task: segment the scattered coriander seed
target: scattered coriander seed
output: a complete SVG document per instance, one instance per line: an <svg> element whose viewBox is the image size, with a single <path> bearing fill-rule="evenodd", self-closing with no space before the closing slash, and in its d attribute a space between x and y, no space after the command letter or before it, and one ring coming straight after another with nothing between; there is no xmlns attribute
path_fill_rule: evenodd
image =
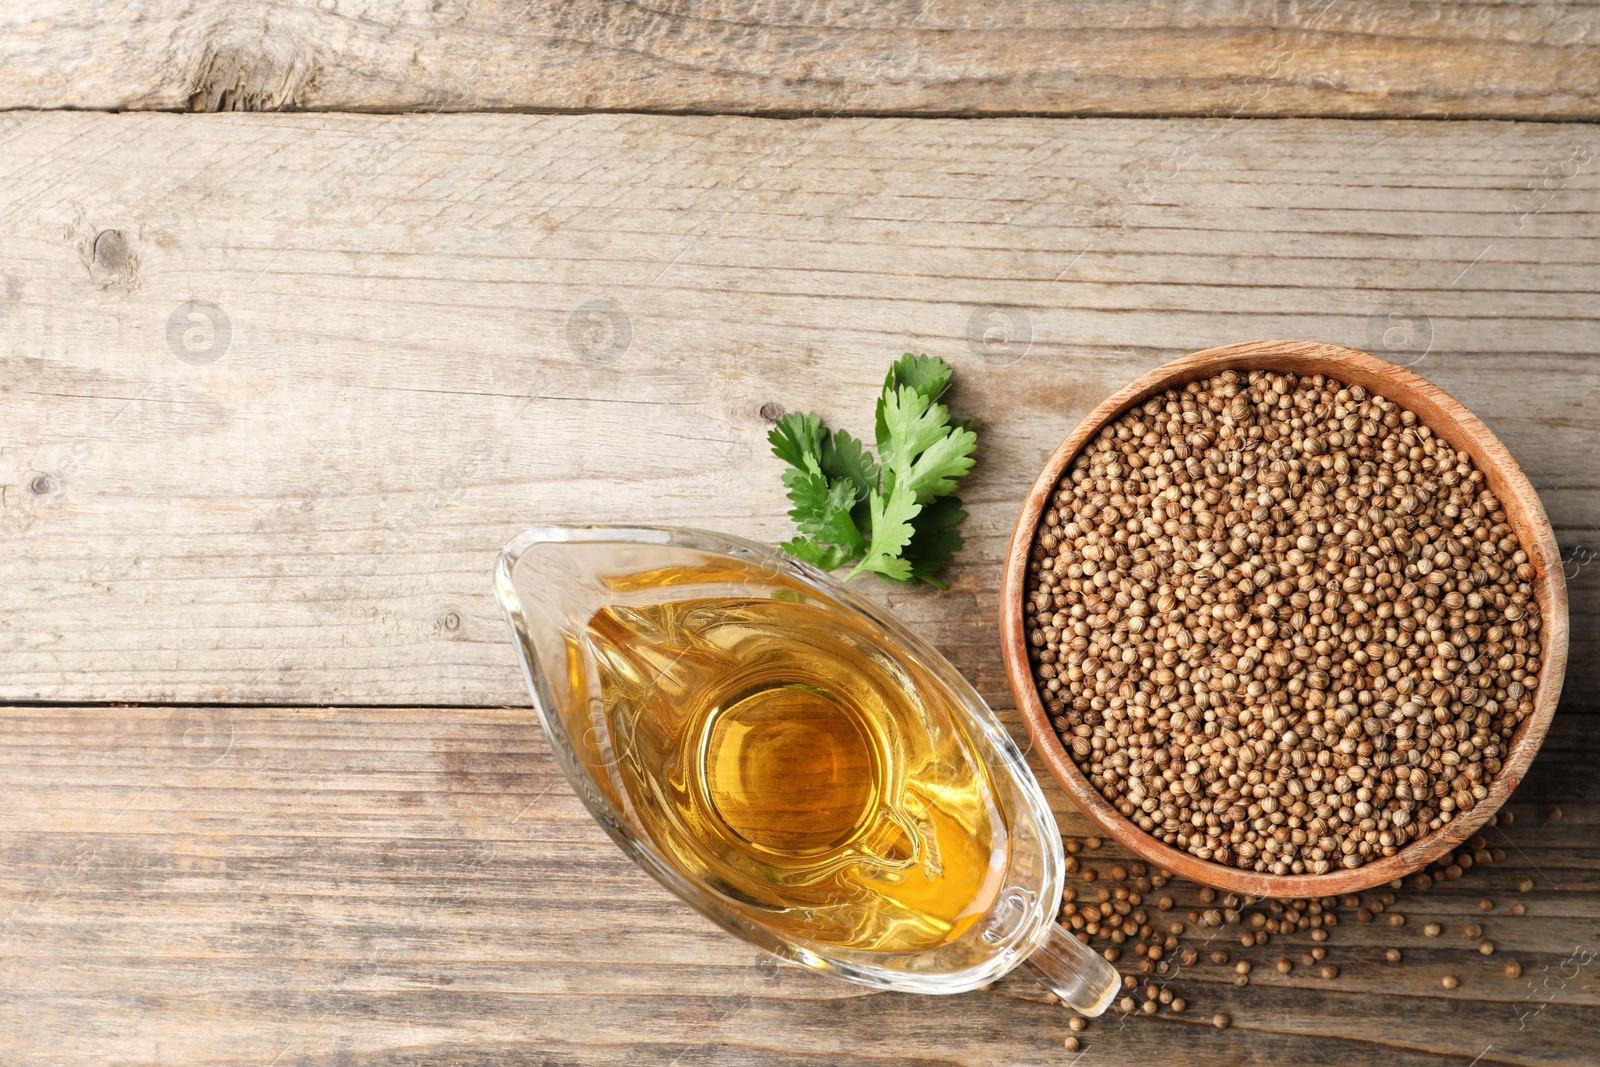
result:
<svg viewBox="0 0 1600 1067"><path fill-rule="evenodd" d="M1458 985L1458 979L1453 975L1446 975L1441 978L1441 985L1446 989L1455 989Z"/></svg>
<svg viewBox="0 0 1600 1067"><path fill-rule="evenodd" d="M1522 970L1520 963L1515 960L1508 960L1504 967L1504 972L1507 977L1514 979L1520 977Z"/></svg>
<svg viewBox="0 0 1600 1067"><path fill-rule="evenodd" d="M1218 1029L1225 1029L1229 1027L1232 1021L1230 1016L1224 1013L1218 1013L1214 1015L1212 1022L1214 1027Z"/></svg>
<svg viewBox="0 0 1600 1067"><path fill-rule="evenodd" d="M1518 881L1518 887L1519 892L1526 893L1531 891L1535 885L1531 878L1525 877Z"/></svg>
<svg viewBox="0 0 1600 1067"><path fill-rule="evenodd" d="M1388 917L1388 924L1392 927L1402 927L1405 923L1405 916L1400 913L1390 913Z"/></svg>
<svg viewBox="0 0 1600 1067"><path fill-rule="evenodd" d="M1279 973L1286 974L1291 972L1292 968L1292 962L1287 958L1280 958L1276 963L1276 969Z"/></svg>
<svg viewBox="0 0 1600 1067"><path fill-rule="evenodd" d="M1482 928L1480 924L1476 923L1468 923L1463 930L1463 937L1470 940L1480 937L1482 933Z"/></svg>
<svg viewBox="0 0 1600 1067"><path fill-rule="evenodd" d="M1229 954L1223 950L1215 950L1210 955L1210 962L1217 965L1224 965L1228 963L1230 959Z"/></svg>
<svg viewBox="0 0 1600 1067"><path fill-rule="evenodd" d="M1082 842L1076 839L1067 839L1064 844L1066 852L1070 854L1076 854L1082 849Z"/></svg>
<svg viewBox="0 0 1600 1067"><path fill-rule="evenodd" d="M1135 1002L1133 998L1128 996L1124 996L1117 1003L1118 1010L1124 1013L1132 1013L1135 1009Z"/></svg>
<svg viewBox="0 0 1600 1067"><path fill-rule="evenodd" d="M1424 935L1431 938L1438 937L1442 931L1441 925L1437 923L1426 923L1423 928Z"/></svg>
<svg viewBox="0 0 1600 1067"><path fill-rule="evenodd" d="M1102 848L1102 841L1100 837L1092 836L1085 839L1084 844L1085 848L1092 851Z"/></svg>
<svg viewBox="0 0 1600 1067"><path fill-rule="evenodd" d="M1102 952L1103 957L1109 962L1116 962L1120 956L1120 949L1115 946L1111 946L1104 949Z"/></svg>
<svg viewBox="0 0 1600 1067"><path fill-rule="evenodd" d="M1064 1047L1067 1052L1076 1052L1080 1050L1081 1044L1080 1040L1075 1036L1069 1035L1064 1042Z"/></svg>
<svg viewBox="0 0 1600 1067"><path fill-rule="evenodd" d="M1241 987L1248 986L1250 983L1250 979L1248 975L1242 974L1237 974L1233 980L1235 985Z"/></svg>
<svg viewBox="0 0 1600 1067"><path fill-rule="evenodd" d="M1187 1006L1187 1002L1182 998L1174 997L1170 1005L1171 1010L1175 1012L1182 1012L1186 1010Z"/></svg>
<svg viewBox="0 0 1600 1067"><path fill-rule="evenodd" d="M1159 1009L1159 1004L1157 1000L1151 999L1143 1002L1140 1010L1145 1014L1155 1014Z"/></svg>
<svg viewBox="0 0 1600 1067"><path fill-rule="evenodd" d="M1162 896L1157 903L1157 909L1164 912L1172 909L1174 903L1172 896Z"/></svg>
<svg viewBox="0 0 1600 1067"><path fill-rule="evenodd" d="M1316 928L1311 931L1310 937L1315 941L1323 941L1327 939L1327 934L1325 930L1321 928Z"/></svg>
<svg viewBox="0 0 1600 1067"><path fill-rule="evenodd" d="M1330 964L1325 964L1320 971L1322 978L1330 980L1336 978L1338 974L1338 969L1336 965Z"/></svg>
<svg viewBox="0 0 1600 1067"><path fill-rule="evenodd" d="M1513 916L1520 917L1526 914L1526 906L1519 902L1514 902L1508 906L1509 913Z"/></svg>
<svg viewBox="0 0 1600 1067"><path fill-rule="evenodd" d="M1097 874L1095 870L1091 868L1085 868L1082 872L1081 876L1084 881L1088 882L1092 882L1096 880Z"/></svg>
<svg viewBox="0 0 1600 1067"><path fill-rule="evenodd" d="M1085 1029L1087 1023L1084 1017L1074 1015L1068 1022L1069 1028L1074 1031L1081 1031Z"/></svg>
<svg viewBox="0 0 1600 1067"><path fill-rule="evenodd" d="M1554 822L1561 820L1563 815L1562 810L1558 805L1550 805L1546 813L1547 821Z"/></svg>
<svg viewBox="0 0 1600 1067"><path fill-rule="evenodd" d="M1111 867L1109 874L1114 881L1124 881L1127 877L1127 869L1119 865L1115 865Z"/></svg>
<svg viewBox="0 0 1600 1067"><path fill-rule="evenodd" d="M1238 974L1244 975L1249 973L1252 968L1250 961L1246 960L1241 960L1235 965L1235 969Z"/></svg>
<svg viewBox="0 0 1600 1067"><path fill-rule="evenodd" d="M1488 899L1483 899L1478 902L1478 909L1484 912L1492 912L1494 907L1493 902Z"/></svg>
<svg viewBox="0 0 1600 1067"><path fill-rule="evenodd" d="M1494 943L1488 939L1484 939L1478 943L1478 950L1480 954L1487 956L1493 954L1495 950Z"/></svg>
<svg viewBox="0 0 1600 1067"><path fill-rule="evenodd" d="M1240 935L1240 943L1242 947L1253 947L1256 943L1256 935L1250 931L1246 931Z"/></svg>
<svg viewBox="0 0 1600 1067"><path fill-rule="evenodd" d="M1185 948L1182 952L1180 959L1184 966L1192 966L1196 964L1199 957L1197 951L1191 948Z"/></svg>
<svg viewBox="0 0 1600 1067"><path fill-rule="evenodd" d="M1204 903L1209 904L1214 902L1216 898L1216 893L1211 887L1202 887L1199 894L1199 899Z"/></svg>
<svg viewBox="0 0 1600 1067"><path fill-rule="evenodd" d="M1389 948L1384 955L1389 963L1397 963L1401 962L1402 956L1401 951L1396 948Z"/></svg>

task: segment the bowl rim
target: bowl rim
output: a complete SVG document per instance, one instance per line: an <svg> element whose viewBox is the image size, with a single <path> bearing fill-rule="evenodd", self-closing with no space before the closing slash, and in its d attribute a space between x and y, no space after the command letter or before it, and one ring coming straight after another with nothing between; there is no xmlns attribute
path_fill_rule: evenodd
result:
<svg viewBox="0 0 1600 1067"><path fill-rule="evenodd" d="M1337 895L1372 888L1413 873L1466 841L1496 813L1520 783L1547 732L1560 697L1568 650L1568 610L1564 574L1553 530L1535 490L1507 448L1479 418L1455 398L1411 370L1362 351L1329 344L1296 340L1265 340L1208 348L1170 361L1125 384L1086 415L1052 453L1024 501L1009 543L1001 581L999 629L1007 679L1033 744L1053 776L1087 818L1110 837L1151 863L1208 886L1253 896L1306 897ZM1465 815L1382 858L1353 869L1340 868L1321 875L1278 875L1241 869L1196 857L1143 831L1100 794L1076 764L1054 731L1039 697L1027 651L1022 611L1029 560L1039 519L1064 470L1104 424L1164 390L1230 369L1267 369L1328 376L1384 396L1417 414L1421 422L1455 447L1467 451L1506 511L1508 522L1536 570L1534 584L1541 615L1541 669L1532 712L1520 723L1487 794Z"/></svg>

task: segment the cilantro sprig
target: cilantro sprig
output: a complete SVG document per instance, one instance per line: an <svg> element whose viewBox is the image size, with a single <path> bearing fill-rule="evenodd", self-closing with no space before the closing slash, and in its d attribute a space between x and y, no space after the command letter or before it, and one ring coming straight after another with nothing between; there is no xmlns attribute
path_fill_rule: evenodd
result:
<svg viewBox="0 0 1600 1067"><path fill-rule="evenodd" d="M947 587L935 575L964 543L957 526L967 516L954 492L958 481L974 464L976 420L955 420L939 400L950 384L952 369L940 359L906 353L890 367L876 408L876 457L846 430L831 431L816 413L787 413L768 435L774 454L789 466L782 476L793 508L789 513L801 535L780 545L787 552L829 571L854 562L846 581L867 570L889 581Z"/></svg>

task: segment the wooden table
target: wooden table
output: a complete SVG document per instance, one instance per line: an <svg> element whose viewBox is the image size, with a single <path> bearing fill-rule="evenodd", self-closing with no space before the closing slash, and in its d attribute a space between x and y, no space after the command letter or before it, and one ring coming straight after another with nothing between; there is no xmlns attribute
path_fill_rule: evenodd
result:
<svg viewBox="0 0 1600 1067"><path fill-rule="evenodd" d="M1179 15L1110 0L868 4L349 3L81 5L41 0L0 12L0 519L7 534L0 572L0 1063L241 1065L962 1063L1593 1064L1600 1013L1600 717L1593 697L1600 668L1600 285L1600 75L1594 7L1513 3L1398 10L1379 4L1186 4ZM1508 862L1397 900L1408 926L1342 924L1326 944L1340 979L1273 972L1267 947L1247 988L1219 968L1179 976L1187 1014L1096 1020L1067 1053L1068 1015L1022 976L953 1000L874 993L765 959L689 912L621 857L577 805L535 724L487 578L496 550L536 521L661 521L777 540L790 533L763 408L817 409L833 424L865 430L883 367L903 350L934 352L956 365L955 406L984 420L963 551L945 593L860 583L943 649L997 707L1008 708L994 628L999 557L1024 491L1051 448L1103 395L1168 358L1213 344L1294 336L1362 347L1415 367L1494 426L1540 490L1568 562L1573 648L1562 711L1506 826L1489 834ZM1482 897L1496 956L1418 928L1474 921ZM1051 784L1065 834L1088 832Z"/></svg>

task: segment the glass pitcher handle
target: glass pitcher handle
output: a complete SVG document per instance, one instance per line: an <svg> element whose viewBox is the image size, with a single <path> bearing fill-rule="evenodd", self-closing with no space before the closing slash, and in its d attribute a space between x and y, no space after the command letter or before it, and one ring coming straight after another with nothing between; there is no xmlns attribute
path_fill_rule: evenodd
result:
<svg viewBox="0 0 1600 1067"><path fill-rule="evenodd" d="M1061 998L1063 1002L1084 1016L1098 1016L1110 1005L1120 987L1120 975L1109 963L1060 924L1053 924L1045 941L1021 963L1040 984Z"/></svg>

